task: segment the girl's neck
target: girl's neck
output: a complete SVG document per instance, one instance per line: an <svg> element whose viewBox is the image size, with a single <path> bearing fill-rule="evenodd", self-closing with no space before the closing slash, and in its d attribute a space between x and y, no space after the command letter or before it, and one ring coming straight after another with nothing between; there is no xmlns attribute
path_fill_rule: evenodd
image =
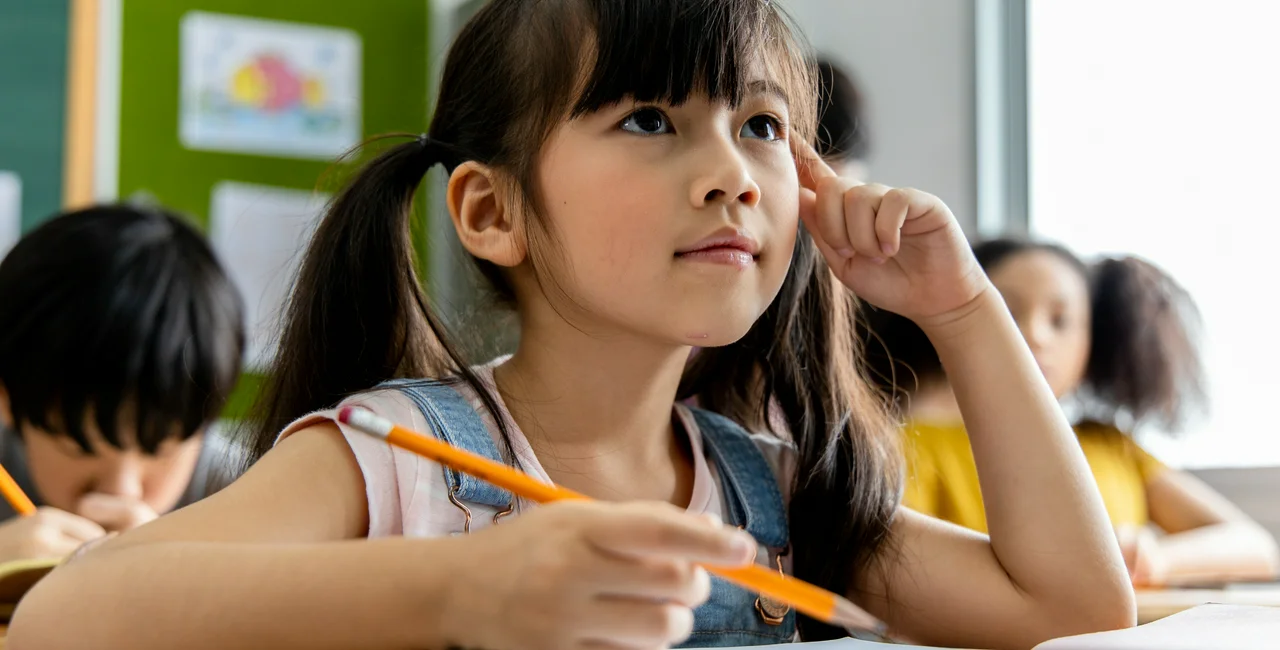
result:
<svg viewBox="0 0 1280 650"><path fill-rule="evenodd" d="M908 412L908 417L914 421L948 425L955 424L963 424L962 416L957 402L948 382L944 380L925 382L910 398Z"/></svg>
<svg viewBox="0 0 1280 650"><path fill-rule="evenodd" d="M618 331L603 336L562 322L532 325L526 317L519 348L510 360L495 370L495 380L509 411L553 481L600 499L656 499L687 505L692 489L692 465L686 436L674 434L671 409L690 348L660 344Z"/></svg>

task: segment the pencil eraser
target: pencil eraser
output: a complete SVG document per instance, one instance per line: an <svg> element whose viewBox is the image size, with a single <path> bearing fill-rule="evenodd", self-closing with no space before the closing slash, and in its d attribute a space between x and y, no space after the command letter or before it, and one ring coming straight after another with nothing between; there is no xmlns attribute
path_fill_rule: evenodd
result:
<svg viewBox="0 0 1280 650"><path fill-rule="evenodd" d="M354 408L350 406L345 406L340 408L337 417L338 421L343 424L348 424Z"/></svg>

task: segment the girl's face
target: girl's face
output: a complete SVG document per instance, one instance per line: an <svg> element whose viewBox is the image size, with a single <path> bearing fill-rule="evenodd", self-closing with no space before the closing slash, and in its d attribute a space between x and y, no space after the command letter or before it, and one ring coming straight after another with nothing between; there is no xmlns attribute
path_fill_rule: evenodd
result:
<svg viewBox="0 0 1280 650"><path fill-rule="evenodd" d="M797 234L799 185L788 137L788 101L763 74L737 108L696 95L680 106L625 101L560 125L541 151L537 179L545 224L555 243L554 287L545 294L563 291L568 300L553 306L560 312L571 308L574 323L586 331L628 332L680 345L717 346L742 338L774 298L785 278Z"/></svg>
<svg viewBox="0 0 1280 650"><path fill-rule="evenodd" d="M1014 254L1001 262L988 273L992 283L1000 291L1043 373L1056 397L1061 398L1076 390L1084 378L1091 347L1090 330L1091 313L1088 283L1078 269L1051 251L1031 250Z"/></svg>

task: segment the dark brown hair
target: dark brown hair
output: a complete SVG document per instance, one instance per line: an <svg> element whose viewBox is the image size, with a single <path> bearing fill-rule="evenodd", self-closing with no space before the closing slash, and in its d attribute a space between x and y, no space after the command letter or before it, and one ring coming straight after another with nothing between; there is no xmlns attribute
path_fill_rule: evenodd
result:
<svg viewBox="0 0 1280 650"><path fill-rule="evenodd" d="M1131 429L1149 422L1168 432L1183 426L1188 416L1206 403L1203 366L1197 343L1200 323L1199 313L1190 295L1165 272L1147 260L1132 256L1103 257L1090 265L1062 246L1016 239L997 239L975 245L973 253L987 273L1018 254L1045 252L1059 257L1083 276L1089 285L1091 317L1091 346L1080 394L1083 419ZM867 361L878 386L900 404L924 382L945 377L935 350L921 330L908 319L869 307L864 309L864 326L859 329L859 338L867 343Z"/></svg>
<svg viewBox="0 0 1280 650"><path fill-rule="evenodd" d="M811 140L816 116L814 83L802 47L775 3L764 0L494 0L481 9L461 32L448 55L429 137L394 147L370 163L332 203L307 251L287 314L280 348L255 424L253 456L261 455L289 421L394 377L455 377L475 387L492 413L498 410L419 287L409 232L412 199L427 169L440 162L451 172L460 162L473 159L505 174L532 217L531 237L549 235L537 218L540 206L534 167L541 146L559 123L629 98L680 104L699 93L734 106L746 95L750 66L758 62L788 94L796 136ZM796 575L837 591L846 591L854 574L885 539L900 493L894 429L869 386L858 375L849 323L854 298L832 279L812 240L802 233L795 245L795 259L777 298L742 340L722 348L705 350L685 375L680 393L749 426L766 422L765 403L777 402L800 453L790 512ZM492 264L477 262L500 296L513 297L508 281ZM803 619L800 624L806 638L843 637L843 632ZM547 272L536 253L542 242L532 241L534 272Z"/></svg>

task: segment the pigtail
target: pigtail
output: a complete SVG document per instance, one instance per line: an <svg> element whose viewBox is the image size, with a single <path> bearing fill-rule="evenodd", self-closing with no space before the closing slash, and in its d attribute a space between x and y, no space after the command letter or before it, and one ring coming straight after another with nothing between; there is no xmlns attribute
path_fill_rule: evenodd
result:
<svg viewBox="0 0 1280 650"><path fill-rule="evenodd" d="M390 148L367 164L330 204L308 246L285 314L279 349L250 425L247 463L251 463L272 447L278 433L293 420L310 412L333 405L352 393L396 377L439 377L453 374L477 384L437 315L429 308L416 274L410 226L413 199L428 169L439 162L452 167L459 161L451 147L425 137Z"/></svg>
<svg viewBox="0 0 1280 650"><path fill-rule="evenodd" d="M1188 292L1154 264L1135 257L1104 258L1091 267L1092 324L1092 346L1085 379L1086 405L1090 419L1124 424L1127 429L1149 421L1169 431L1184 424L1189 415L1206 403L1204 371L1197 340L1200 323L1198 310Z"/></svg>

